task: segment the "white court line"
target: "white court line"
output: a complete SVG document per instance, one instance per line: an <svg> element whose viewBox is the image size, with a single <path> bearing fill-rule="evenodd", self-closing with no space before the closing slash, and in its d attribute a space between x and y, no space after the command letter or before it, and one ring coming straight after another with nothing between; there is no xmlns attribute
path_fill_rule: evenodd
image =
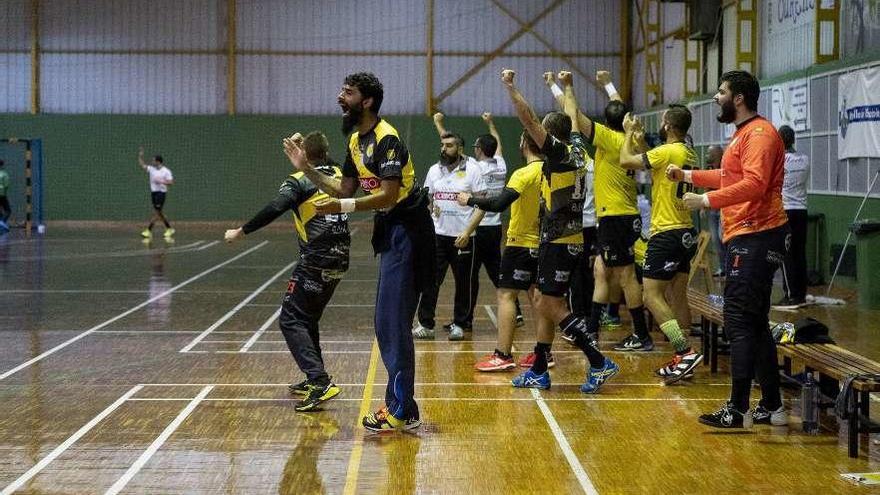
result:
<svg viewBox="0 0 880 495"><path fill-rule="evenodd" d="M565 456L581 487L586 494L593 495L598 495L597 491L570 445L556 420L549 408L546 404L539 391L535 389L531 389L531 393L535 400Z"/></svg>
<svg viewBox="0 0 880 495"><path fill-rule="evenodd" d="M270 241L264 241L255 246L194 276L175 286L114 317L103 322L54 347L31 359L0 375L0 381L58 351L106 326L131 314L181 288L210 273L215 271L224 266L266 245Z"/></svg>
<svg viewBox="0 0 880 495"><path fill-rule="evenodd" d="M487 313L489 317L489 318L496 329L498 329L498 323L497 318L492 309L490 305L486 304L488 305L484 305L484 308Z"/></svg>
<svg viewBox="0 0 880 495"><path fill-rule="evenodd" d="M237 313L241 309L246 306L249 302L255 298L278 278L288 272L298 261L293 261L280 270L264 283L245 298L238 304L213 324L206 329L178 352L184 353L188 352L208 335Z"/></svg>
<svg viewBox="0 0 880 495"><path fill-rule="evenodd" d="M105 495L114 495L120 492L127 484L140 470L171 435L195 409L198 405L212 390L214 386L206 386L201 391L178 415L152 443L118 480L105 492Z"/></svg>
<svg viewBox="0 0 880 495"><path fill-rule="evenodd" d="M216 240L211 242L197 248L196 251L200 251L211 247L219 243L220 241L218 240Z"/></svg>
<svg viewBox="0 0 880 495"><path fill-rule="evenodd" d="M280 316L281 308L280 308L270 316L258 330L254 334L238 351L242 353L248 352L250 348L260 337Z"/></svg>
<svg viewBox="0 0 880 495"><path fill-rule="evenodd" d="M210 385L216 387L288 387L290 383L147 383L142 385L145 387L201 387ZM487 386L512 387L509 381L500 382L489 382L485 383L469 382L418 382L413 385L417 386L475 386L482 387ZM666 387L662 382L649 382L645 383L627 382L621 383L616 381L608 385L609 387L626 386L634 386L643 387L647 386ZM553 382L557 386L580 386L583 382ZM337 383L338 386L361 387L365 386L365 383ZM731 383L700 383L697 385L710 386L723 386L728 387ZM374 383L373 386L383 386L387 384L383 381ZM674 388L677 386L670 386Z"/></svg>
<svg viewBox="0 0 880 495"><path fill-rule="evenodd" d="M494 349L467 349L445 350L420 350L416 349L415 354L480 354L491 353ZM322 350L322 354L370 354L371 350ZM247 353L258 354L289 354L289 351L273 350L251 350ZM553 355L574 354L584 354L579 350L563 350L559 351L553 351ZM633 351L611 351L603 350L602 354L623 354L632 355ZM655 351L639 352L640 355L652 355L665 354L664 351ZM225 350L217 350L213 353L239 353L239 351ZM220 341L206 341L203 343L227 343Z"/></svg>
<svg viewBox="0 0 880 495"><path fill-rule="evenodd" d="M121 405L143 388L143 385L136 385L120 397L109 406L96 416L43 458L39 462L0 492L0 495L10 495L20 488L72 445Z"/></svg>

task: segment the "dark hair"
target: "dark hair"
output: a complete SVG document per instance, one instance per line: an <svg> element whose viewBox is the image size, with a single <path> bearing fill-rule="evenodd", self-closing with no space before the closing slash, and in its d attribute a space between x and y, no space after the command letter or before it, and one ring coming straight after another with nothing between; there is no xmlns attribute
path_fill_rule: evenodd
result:
<svg viewBox="0 0 880 495"><path fill-rule="evenodd" d="M795 132L791 127L787 125L782 125L778 130L780 136L782 140L786 150L792 150L795 142Z"/></svg>
<svg viewBox="0 0 880 495"><path fill-rule="evenodd" d="M344 80L344 84L357 88L364 98L372 98L373 100L370 110L375 114L378 114L382 104L384 94L383 85L373 73L361 72L348 75Z"/></svg>
<svg viewBox="0 0 880 495"><path fill-rule="evenodd" d="M617 131L623 131L623 121L625 116L630 110L628 106L621 101L615 100L610 102L605 106L604 113L605 121L607 126Z"/></svg>
<svg viewBox="0 0 880 495"><path fill-rule="evenodd" d="M494 157L497 150L498 143L495 137L489 134L484 134L477 137L474 144L474 147L478 148L488 157Z"/></svg>
<svg viewBox="0 0 880 495"><path fill-rule="evenodd" d="M542 122L546 131L560 141L569 141L572 127L571 119L567 114L557 111L551 111L546 114Z"/></svg>
<svg viewBox="0 0 880 495"><path fill-rule="evenodd" d="M164 163L163 157L160 155L155 155L153 160L159 163Z"/></svg>
<svg viewBox="0 0 880 495"><path fill-rule="evenodd" d="M456 143L459 147L464 145L464 140L459 134L446 131L448 132L444 132L441 136L441 139L454 139Z"/></svg>
<svg viewBox="0 0 880 495"><path fill-rule="evenodd" d="M721 76L719 84L727 81L729 89L734 96L738 94L743 95L745 107L751 111L757 111L757 106L760 95L760 87L756 78L748 72L736 70L726 72Z"/></svg>
<svg viewBox="0 0 880 495"><path fill-rule="evenodd" d="M303 146L306 153L307 160L311 162L324 161L327 157L329 147L329 143L326 136L322 133L318 131L313 131L305 136L303 142Z"/></svg>
<svg viewBox="0 0 880 495"><path fill-rule="evenodd" d="M527 148L534 154L541 154L541 149L527 131L523 131L521 135L521 139L525 142Z"/></svg>
<svg viewBox="0 0 880 495"><path fill-rule="evenodd" d="M677 130L681 134L686 135L692 123L692 115L690 111L686 106L678 104L670 104L665 114L665 119L667 123Z"/></svg>

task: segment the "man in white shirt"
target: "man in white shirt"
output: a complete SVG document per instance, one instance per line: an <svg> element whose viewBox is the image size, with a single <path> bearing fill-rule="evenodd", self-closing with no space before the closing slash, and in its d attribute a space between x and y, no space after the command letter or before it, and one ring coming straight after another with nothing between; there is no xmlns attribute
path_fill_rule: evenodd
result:
<svg viewBox="0 0 880 495"><path fill-rule="evenodd" d="M148 226L142 231L141 235L146 239L152 239L152 229L155 223L160 220L164 223L165 229L164 236L166 240L171 240L175 231L171 226L163 211L168 186L174 184L172 172L165 166L161 155L155 155L152 163L148 164L144 161L144 149L141 147L138 154L138 161L141 168L148 173L151 193L151 199L153 210Z"/></svg>
<svg viewBox="0 0 880 495"><path fill-rule="evenodd" d="M772 307L779 309L796 309L806 304L807 272L806 261L807 213L807 186L809 178L809 159L806 154L799 153L794 149L795 133L791 127L785 125L777 129L785 147L784 175L782 193L783 205L791 231L791 243L789 252L785 259L783 267L783 298Z"/></svg>
<svg viewBox="0 0 880 495"><path fill-rule="evenodd" d="M441 137L440 160L429 169L424 184L432 200L431 207L436 238L437 272L436 285L422 293L417 313L418 324L413 330L413 336L418 339L434 339L435 313L439 291L448 267L452 267L455 286L453 321L449 327L449 340L463 340L465 329L470 330L472 325L474 302L476 295L475 279L477 275L474 262L474 241L472 235L463 235L477 211L467 206L460 206L457 202L458 193L466 192L478 196L485 195L486 187L479 164L463 154L463 140L458 134L446 133Z"/></svg>

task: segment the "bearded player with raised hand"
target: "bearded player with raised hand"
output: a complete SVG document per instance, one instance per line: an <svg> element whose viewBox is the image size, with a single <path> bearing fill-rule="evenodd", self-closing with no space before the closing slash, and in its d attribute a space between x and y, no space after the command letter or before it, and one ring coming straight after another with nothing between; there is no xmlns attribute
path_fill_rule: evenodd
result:
<svg viewBox="0 0 880 495"><path fill-rule="evenodd" d="M379 350L389 376L385 396L385 406L363 418L362 425L372 431L418 428L421 424L419 410L414 398L415 354L411 326L420 292L434 283L435 271L433 226L428 208L428 199L423 189L417 186L412 157L393 126L378 115L384 96L383 86L376 76L370 73L357 73L346 76L337 100L343 111L343 130L349 137L342 179L333 178L317 172L309 165L304 152L294 141L284 143L292 148L292 161L306 176L331 197L315 205L319 213L329 214L374 210L373 248L380 258L375 314L375 329ZM353 198L359 183L365 193L365 197Z"/></svg>

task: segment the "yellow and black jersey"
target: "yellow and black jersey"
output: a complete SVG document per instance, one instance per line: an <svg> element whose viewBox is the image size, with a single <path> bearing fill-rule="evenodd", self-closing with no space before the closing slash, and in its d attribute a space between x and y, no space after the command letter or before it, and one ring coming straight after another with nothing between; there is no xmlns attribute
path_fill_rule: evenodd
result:
<svg viewBox="0 0 880 495"><path fill-rule="evenodd" d="M404 143L400 138L396 129L383 119L380 119L373 129L362 135L355 131L349 138L347 154L343 170L343 176L358 179L361 187L368 195L380 189L382 179L398 179L401 183L397 204L408 198L414 187L415 173L412 159Z"/></svg>
<svg viewBox="0 0 880 495"><path fill-rule="evenodd" d="M654 148L642 155L645 167L652 172L652 202L650 235L669 230L694 227L691 212L685 206L682 199L684 193L692 190L693 186L684 182L673 182L666 177L666 167L671 164L683 169L693 169L696 163L696 155L693 149L681 142L663 144Z"/></svg>
<svg viewBox="0 0 880 495"><path fill-rule="evenodd" d="M583 135L579 133L572 133L568 145L548 134L543 144L542 151L546 158L543 167L541 194L542 218L540 239L542 243L571 244L583 244L583 205L587 194L586 177L586 159L587 154Z"/></svg>
<svg viewBox="0 0 880 495"><path fill-rule="evenodd" d="M507 183L506 188L516 191L520 196L510 205L510 219L508 224L506 246L512 247L537 248L539 244L540 202L543 168L544 161L534 161L514 171Z"/></svg>
<svg viewBox="0 0 880 495"><path fill-rule="evenodd" d="M625 139L625 134L594 122L592 135L589 140L595 147L594 184L596 209L597 217L627 215L638 215L635 172L621 167L619 160L620 149Z"/></svg>
<svg viewBox="0 0 880 495"><path fill-rule="evenodd" d="M286 211L292 210L296 230L299 237L300 261L303 265L315 268L346 271L349 263L350 235L347 214L317 214L315 208L316 202L326 199L328 195L319 190L301 171L292 174L283 182L275 199L266 206L252 219L241 228L247 234L270 223ZM338 178L342 176L341 170L335 165L316 166L316 171Z"/></svg>

